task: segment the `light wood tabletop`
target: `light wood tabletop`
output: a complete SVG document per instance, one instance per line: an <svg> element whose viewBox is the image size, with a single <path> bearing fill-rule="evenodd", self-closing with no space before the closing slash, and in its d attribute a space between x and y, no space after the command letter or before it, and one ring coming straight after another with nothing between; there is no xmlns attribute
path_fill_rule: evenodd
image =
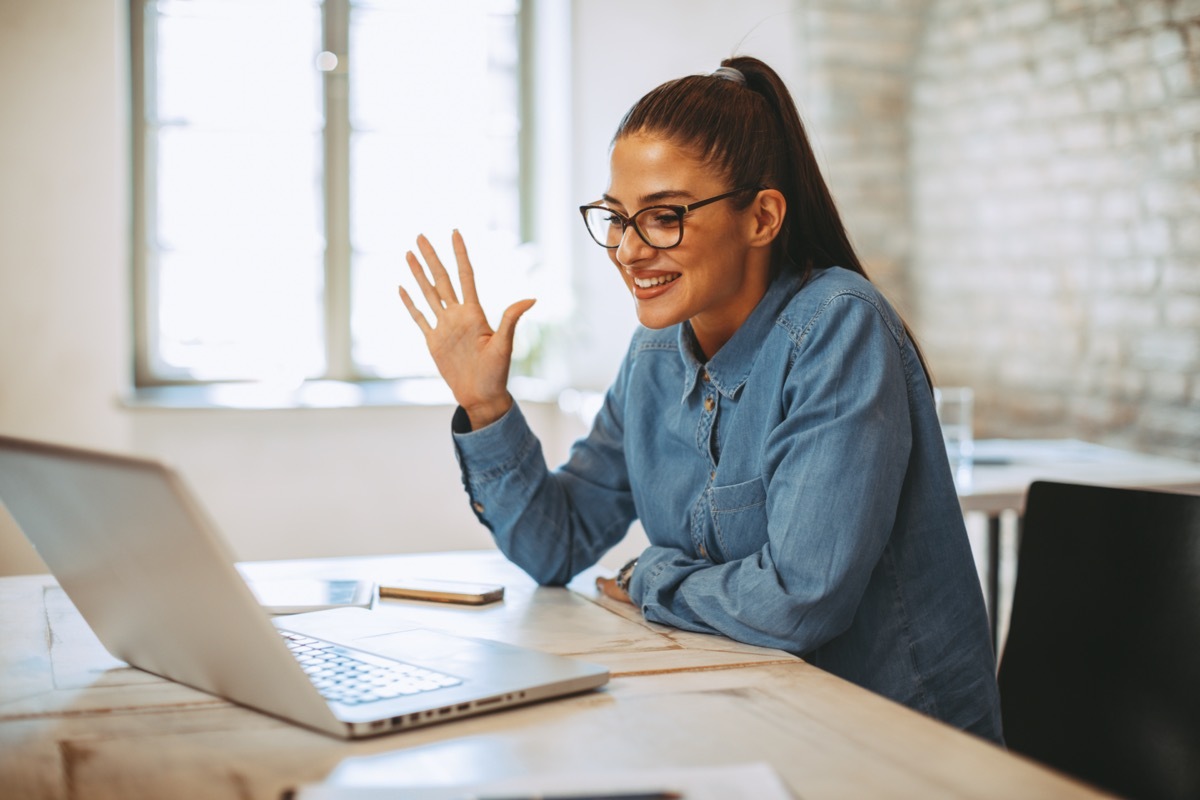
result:
<svg viewBox="0 0 1200 800"><path fill-rule="evenodd" d="M788 654L646 623L634 609L598 596L592 570L565 588L540 588L494 551L244 564L243 571L251 577L355 577L382 581L407 576L498 582L507 588L503 603L476 608L384 599L373 612L464 635L496 639L601 663L612 671L612 682L597 691L358 742L342 742L128 667L106 653L55 581L47 575L0 578L0 794L6 797L57 800L80 798L279 798L286 789L305 784L414 786L460 784L524 774L602 767L680 767L767 762L799 798L921 797L1046 798L1099 797L1101 793L855 687Z"/></svg>

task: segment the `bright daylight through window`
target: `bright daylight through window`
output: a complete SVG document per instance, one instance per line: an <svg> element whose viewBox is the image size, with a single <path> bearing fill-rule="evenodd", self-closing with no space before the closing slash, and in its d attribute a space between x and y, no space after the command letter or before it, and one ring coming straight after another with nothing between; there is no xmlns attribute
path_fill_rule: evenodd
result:
<svg viewBox="0 0 1200 800"><path fill-rule="evenodd" d="M424 231L450 262L449 233L462 229L480 271L480 292L522 279L530 256L521 243L519 68L519 0L457 0L445 3L392 0L133 0L136 216L138 385L233 380L291 383L320 378L348 380L436 375L418 331L397 299L396 284L410 278L403 255Z"/></svg>

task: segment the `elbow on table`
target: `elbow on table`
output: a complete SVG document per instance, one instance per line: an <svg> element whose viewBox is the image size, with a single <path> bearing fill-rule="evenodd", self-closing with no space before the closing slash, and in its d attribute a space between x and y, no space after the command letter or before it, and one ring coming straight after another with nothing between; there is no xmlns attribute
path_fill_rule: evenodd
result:
<svg viewBox="0 0 1200 800"><path fill-rule="evenodd" d="M782 603L775 605L764 604L751 611L758 625L748 620L752 627L757 627L765 641L746 642L774 647L798 654L811 651L835 639L850 629L855 617L854 608L848 608L842 603L835 602L833 598L823 598L815 601L789 597Z"/></svg>

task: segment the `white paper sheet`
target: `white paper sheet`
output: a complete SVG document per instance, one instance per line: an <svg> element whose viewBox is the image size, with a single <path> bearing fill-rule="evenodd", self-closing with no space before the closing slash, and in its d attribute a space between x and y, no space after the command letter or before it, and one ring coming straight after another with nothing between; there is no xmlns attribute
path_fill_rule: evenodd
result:
<svg viewBox="0 0 1200 800"><path fill-rule="evenodd" d="M751 763L730 766L600 770L586 773L544 773L463 786L344 786L317 784L303 786L296 792L296 800L443 800L472 800L488 798L540 798L547 800L554 798L590 797L637 792L674 792L686 800L728 800L732 798L752 798L756 800L793 800L792 794L768 763Z"/></svg>

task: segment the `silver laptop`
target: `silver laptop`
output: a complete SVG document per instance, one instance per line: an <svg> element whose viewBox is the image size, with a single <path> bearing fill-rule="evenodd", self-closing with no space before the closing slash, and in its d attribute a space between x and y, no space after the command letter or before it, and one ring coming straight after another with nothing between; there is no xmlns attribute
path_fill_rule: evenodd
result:
<svg viewBox="0 0 1200 800"><path fill-rule="evenodd" d="M271 619L235 567L231 553L177 473L156 461L0 436L0 498L109 653L130 665L272 715L340 737L360 737L401 730L594 688L608 681L607 669L584 662L501 643L397 625L396 620L364 608L342 608Z"/></svg>

